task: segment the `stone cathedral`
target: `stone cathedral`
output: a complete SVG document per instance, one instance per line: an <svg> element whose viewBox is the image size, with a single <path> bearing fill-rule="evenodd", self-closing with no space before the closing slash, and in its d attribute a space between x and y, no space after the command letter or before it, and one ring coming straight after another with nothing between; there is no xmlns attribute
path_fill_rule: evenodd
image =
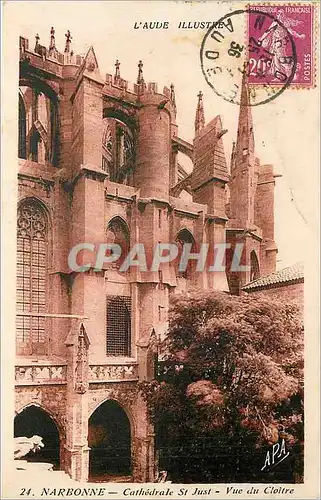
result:
<svg viewBox="0 0 321 500"><path fill-rule="evenodd" d="M224 152L224 129L219 115L206 124L202 94L197 97L194 140L192 144L180 137L176 116L175 90L172 84L159 91L156 83L145 81L142 60L138 64L137 82L132 83L122 78L118 60L113 74L101 75L93 47L85 57L74 54L71 37L67 31L64 52L58 52L52 27L49 47L41 46L38 34L34 46L26 38L20 37L17 238L17 311L15 384L16 402L14 426L15 436L42 435L45 447L30 459L52 463L75 480L153 482L157 475L157 455L154 445L154 430L148 419L145 405L138 390L138 382L154 378L155 340L166 331L169 303L173 294L195 288L223 290L238 295L246 283L275 270L277 248L274 241L274 193L275 177L272 165L261 165L255 154L254 134L246 80L243 84L237 135L229 163ZM177 242L181 249L188 242L196 251L200 244L228 243L231 250L239 243L243 243L242 263L248 266L246 273L230 270L229 253L226 260L226 272L196 272L193 261L182 273L174 262L162 265L162 270L142 272L137 266L120 273L118 263L106 264L102 270L91 267L84 272L74 272L68 265L69 250L84 241L95 245L114 241L125 251L138 242L151 251L158 242ZM179 162L180 155L186 155L194 164L190 173ZM85 262L89 258L84 251L79 257Z"/></svg>

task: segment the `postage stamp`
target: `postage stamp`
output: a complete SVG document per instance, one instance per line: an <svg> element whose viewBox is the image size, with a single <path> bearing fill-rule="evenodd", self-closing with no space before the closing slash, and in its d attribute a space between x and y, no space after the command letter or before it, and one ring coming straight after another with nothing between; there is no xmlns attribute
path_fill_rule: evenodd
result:
<svg viewBox="0 0 321 500"><path fill-rule="evenodd" d="M264 104L274 99L288 87L293 79L296 67L296 49L293 37L277 18L268 13L264 14L257 10L247 9L230 12L216 22L208 31L203 40L200 53L202 70L206 80L215 93L228 101L236 104L240 104L243 76L245 75L249 84L249 76L252 72L252 81L260 80L262 84L257 88L253 87L250 95L249 104L254 106ZM277 30L279 39L286 45L286 71L280 71L279 66L274 69L275 63L275 56L261 41L254 30L261 30L265 19L269 19L270 24ZM248 32L248 25L253 26L253 30ZM273 86L276 79L278 86Z"/></svg>
<svg viewBox="0 0 321 500"><path fill-rule="evenodd" d="M239 104L242 78L245 73L250 90L249 104L254 106L266 103L280 95L287 87L300 86L308 88L314 85L315 73L314 38L314 7L310 5L305 7L283 6L278 7L254 6L250 5L247 9L230 12L213 24L205 36L201 48L201 66L205 78L216 94L233 103Z"/></svg>
<svg viewBox="0 0 321 500"><path fill-rule="evenodd" d="M249 57L249 83L259 85L267 84L272 75L272 85L282 85L282 81L293 71L293 46L295 46L296 62L294 74L289 85L292 86L307 88L315 86L316 59L315 50L315 27L316 5L306 4L299 5L289 4L270 5L260 4L250 6L252 11L258 11L258 16L248 15L248 38L251 46ZM267 13L275 17L275 19L266 16Z"/></svg>

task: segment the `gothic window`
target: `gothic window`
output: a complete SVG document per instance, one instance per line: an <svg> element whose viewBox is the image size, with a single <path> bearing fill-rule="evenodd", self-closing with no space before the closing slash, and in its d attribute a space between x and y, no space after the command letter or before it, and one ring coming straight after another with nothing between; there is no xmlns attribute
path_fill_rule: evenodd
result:
<svg viewBox="0 0 321 500"><path fill-rule="evenodd" d="M55 165L57 158L58 132L58 127L57 108L56 103L43 92L35 88L28 86L21 86L19 96L19 143L18 152L19 158L29 159L42 164L50 163Z"/></svg>
<svg viewBox="0 0 321 500"><path fill-rule="evenodd" d="M107 308L106 315L107 319L106 338L106 354L109 356L131 356L131 298L126 296L107 296Z"/></svg>
<svg viewBox="0 0 321 500"><path fill-rule="evenodd" d="M21 204L18 210L17 231L17 293L16 297L17 317L17 343L23 344L29 348L28 354L33 352L35 347L39 344L45 344L46 340L45 323L45 318L40 316L29 316L19 315L19 312L32 313L46 313L46 307L47 270L48 264L48 221L44 210L40 204L33 200L27 200Z"/></svg>
<svg viewBox="0 0 321 500"><path fill-rule="evenodd" d="M182 229L178 234L176 239L176 243L178 246L177 271L176 273L178 277L187 279L191 279L193 272L194 267L191 260L188 261L187 266L185 271L179 271L178 265L181 259L182 254L184 246L187 243L191 245L191 253L196 251L195 245L195 241L193 235L186 229Z"/></svg>
<svg viewBox="0 0 321 500"><path fill-rule="evenodd" d="M119 245L121 249L121 255L118 260L113 263L113 267L119 268L124 261L129 251L129 232L128 228L126 224L120 217L116 216L109 223L107 227L107 236L106 234L107 243L114 243Z"/></svg>
<svg viewBox="0 0 321 500"><path fill-rule="evenodd" d="M123 146L124 150L123 157L123 162L125 165L132 161L134 154L134 150L133 141L131 136L128 132L124 131L126 132L122 132L123 136Z"/></svg>
<svg viewBox="0 0 321 500"><path fill-rule="evenodd" d="M132 130L119 120L112 118L106 118L103 120L104 124L102 151L102 169L107 172L111 181L119 183L128 184L132 184L132 173L134 166L134 140Z"/></svg>
<svg viewBox="0 0 321 500"><path fill-rule="evenodd" d="M112 162L112 150L113 146L111 129L109 125L108 121L105 120L105 126L103 134L103 140L102 142L103 146L102 167L105 172L109 172Z"/></svg>
<svg viewBox="0 0 321 500"><path fill-rule="evenodd" d="M253 250L250 255L250 270L251 268L250 275L250 281L252 281L258 279L260 276L259 264L257 256L255 251Z"/></svg>

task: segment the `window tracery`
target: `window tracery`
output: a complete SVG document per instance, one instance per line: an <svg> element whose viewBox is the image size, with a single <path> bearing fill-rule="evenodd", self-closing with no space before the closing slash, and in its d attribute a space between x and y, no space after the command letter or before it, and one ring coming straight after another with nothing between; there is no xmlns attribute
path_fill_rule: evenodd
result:
<svg viewBox="0 0 321 500"><path fill-rule="evenodd" d="M103 138L102 145L102 169L107 172L111 181L119 183L130 184L132 183L132 173L134 166L134 155L135 151L134 142L134 137L132 131L122 122L114 118L106 118L103 120L104 124Z"/></svg>
<svg viewBox="0 0 321 500"><path fill-rule="evenodd" d="M46 309L47 270L48 264L48 224L47 217L44 210L39 203L33 200L27 200L21 204L18 210L17 227L17 292L16 296L17 318L17 339L18 343L28 344L32 353L32 346L36 344L44 344L46 340L45 323L45 318L40 316L29 316L19 315L19 312L34 313L45 313Z"/></svg>

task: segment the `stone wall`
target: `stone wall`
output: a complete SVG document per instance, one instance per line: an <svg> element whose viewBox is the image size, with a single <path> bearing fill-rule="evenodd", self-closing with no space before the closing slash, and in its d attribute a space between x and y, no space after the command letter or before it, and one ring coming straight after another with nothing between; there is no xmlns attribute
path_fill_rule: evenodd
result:
<svg viewBox="0 0 321 500"><path fill-rule="evenodd" d="M288 284L271 288L267 288L263 290L251 291L251 295L258 294L264 294L265 296L269 296L274 299L281 299L286 302L293 303L299 306L302 312L304 308L304 283L295 283L293 284Z"/></svg>

